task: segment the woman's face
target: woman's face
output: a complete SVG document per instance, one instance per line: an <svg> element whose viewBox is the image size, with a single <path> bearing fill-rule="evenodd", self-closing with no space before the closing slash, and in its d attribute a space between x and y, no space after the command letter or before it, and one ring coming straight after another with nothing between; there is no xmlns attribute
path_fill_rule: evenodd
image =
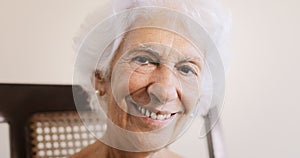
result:
<svg viewBox="0 0 300 158"><path fill-rule="evenodd" d="M124 37L111 64L111 78L106 80L101 86L105 88L108 116L115 124L124 129L136 132L145 132L167 127L172 131L178 131L183 128L186 121L195 110L200 94L200 89L201 71L203 67L202 56L190 42L178 35L172 32L156 28L143 28L128 32Z"/></svg>

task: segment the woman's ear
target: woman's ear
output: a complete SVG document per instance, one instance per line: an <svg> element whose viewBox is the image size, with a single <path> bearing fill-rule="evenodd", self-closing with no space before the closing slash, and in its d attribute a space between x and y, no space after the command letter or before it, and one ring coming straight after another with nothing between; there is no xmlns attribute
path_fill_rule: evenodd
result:
<svg viewBox="0 0 300 158"><path fill-rule="evenodd" d="M106 93L106 80L103 74L100 70L96 70L94 73L93 77L93 81L94 85L97 95L102 96Z"/></svg>

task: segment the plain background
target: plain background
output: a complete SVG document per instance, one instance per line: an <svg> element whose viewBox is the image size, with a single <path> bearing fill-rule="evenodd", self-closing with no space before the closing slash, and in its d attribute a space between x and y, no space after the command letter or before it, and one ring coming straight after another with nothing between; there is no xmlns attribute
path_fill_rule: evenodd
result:
<svg viewBox="0 0 300 158"><path fill-rule="evenodd" d="M231 10L233 22L231 45L232 57L227 83L225 103L222 117L228 154L230 158L264 158L268 157L277 158L290 157L288 158L300 157L300 106L299 101L300 95L299 91L300 87L300 50L299 45L300 29L300 0L222 0L223 4ZM46 84L71 84L74 55L72 48L72 40L85 16L97 7L102 1L89 0L0 0L0 83L23 83Z"/></svg>

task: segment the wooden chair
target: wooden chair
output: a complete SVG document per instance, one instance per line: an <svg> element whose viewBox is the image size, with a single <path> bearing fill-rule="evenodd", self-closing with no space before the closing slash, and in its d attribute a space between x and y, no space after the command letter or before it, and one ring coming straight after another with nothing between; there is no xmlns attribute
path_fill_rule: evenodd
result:
<svg viewBox="0 0 300 158"><path fill-rule="evenodd" d="M0 114L10 126L11 158L36 157L66 157L78 151L85 146L92 143L96 139L86 129L83 125L76 111L72 91L72 85L39 85L17 84L0 84ZM86 115L83 115L83 119L87 119L91 121L90 125L93 125L89 129L94 131L99 136L102 134L106 127L98 124L97 117L92 116L89 112L89 107L85 106L86 108L80 110L86 110ZM214 158L214 147L211 135L209 134L207 138L208 141L210 157ZM79 87L75 87L78 94L73 95L83 95L87 96L83 90ZM87 99L80 102L84 104L88 105Z"/></svg>

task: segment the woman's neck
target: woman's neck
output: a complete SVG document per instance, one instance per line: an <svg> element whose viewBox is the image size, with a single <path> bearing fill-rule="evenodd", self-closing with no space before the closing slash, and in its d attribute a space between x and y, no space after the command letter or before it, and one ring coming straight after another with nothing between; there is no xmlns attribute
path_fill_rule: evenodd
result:
<svg viewBox="0 0 300 158"><path fill-rule="evenodd" d="M101 142L102 141L97 140L96 142L88 146L82 150L78 153L70 157L71 158L112 158L110 157L117 158L164 158L168 157L177 158L181 158L180 156L164 148L160 150L149 152L129 152L116 149L108 146Z"/></svg>
<svg viewBox="0 0 300 158"><path fill-rule="evenodd" d="M117 158L156 158L161 157L163 156L166 149L156 150L158 151L146 152L131 152L119 150L111 147L104 144L100 141L98 141L94 143L98 145L97 146L98 150L96 150L103 153L98 153L104 156L102 157L112 158L110 157Z"/></svg>
<svg viewBox="0 0 300 158"><path fill-rule="evenodd" d="M107 147L107 157L122 158L147 158L156 157L153 155L157 155L156 153L160 151L154 152L131 152L119 150L111 147Z"/></svg>

